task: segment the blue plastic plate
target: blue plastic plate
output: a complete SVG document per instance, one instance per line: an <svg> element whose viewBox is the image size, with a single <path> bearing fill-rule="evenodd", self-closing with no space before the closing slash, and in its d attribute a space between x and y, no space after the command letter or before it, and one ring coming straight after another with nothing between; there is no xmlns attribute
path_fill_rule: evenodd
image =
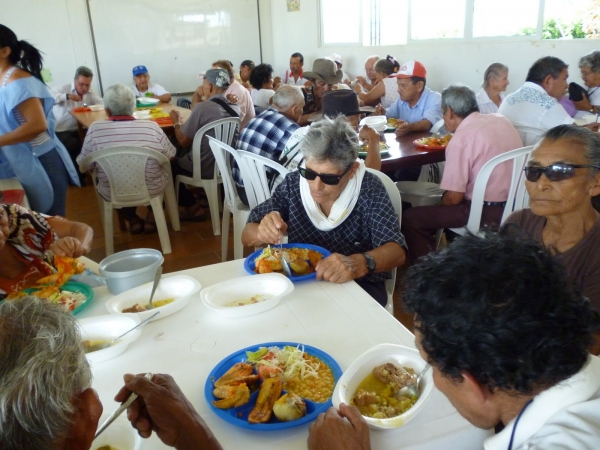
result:
<svg viewBox="0 0 600 450"><path fill-rule="evenodd" d="M86 296L86 301L70 312L74 314L78 313L89 304L90 304L94 297L94 293L92 288L86 284L78 282L66 282L60 289L61 291L80 292ZM39 288L29 288L24 290L29 294L34 293Z"/></svg>
<svg viewBox="0 0 600 450"><path fill-rule="evenodd" d="M210 373L205 384L205 397L212 411L222 419L238 427L255 430L270 431L292 428L315 420L319 414L326 411L332 404L331 399L323 403L317 403L305 399L307 414L298 420L283 422L279 421L273 414L269 422L261 424L252 424L247 421L248 416L254 406L259 391L253 392L248 403L240 407L225 410L214 407L211 401L218 400L212 393L214 380L219 378L236 363L247 361L246 351L255 351L262 347L271 347L275 346L282 347L287 345L297 347L299 343L285 342L271 342L251 346L234 353L222 360ZM319 358L329 365L334 377L334 387L342 374L342 370L335 360L328 354L314 347L304 345L305 352Z"/></svg>
<svg viewBox="0 0 600 450"><path fill-rule="evenodd" d="M324 258L331 255L331 252L322 247L314 245L309 244L291 243L281 245L284 248L305 248L317 251L322 254ZM255 261L262 252L262 249L254 252L247 257L244 262L244 267L247 272L253 275L256 275L255 268ZM300 281L310 279L316 277L316 272L307 275L297 276L293 276L289 278L292 281ZM279 247L278 245L275 247Z"/></svg>

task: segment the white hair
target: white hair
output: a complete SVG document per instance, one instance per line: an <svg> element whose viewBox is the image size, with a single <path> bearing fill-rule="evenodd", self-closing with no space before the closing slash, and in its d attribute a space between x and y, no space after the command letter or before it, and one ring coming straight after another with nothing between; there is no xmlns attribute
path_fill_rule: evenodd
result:
<svg viewBox="0 0 600 450"><path fill-rule="evenodd" d="M103 100L105 108L109 110L113 116L123 115L128 116L132 115L135 110L136 100L134 92L128 87L121 84L117 84L110 87L106 91Z"/></svg>
<svg viewBox="0 0 600 450"><path fill-rule="evenodd" d="M276 92L273 97L273 104L282 111L286 111L295 105L301 105L304 101L304 97L301 90L298 86L288 85L282 85Z"/></svg>

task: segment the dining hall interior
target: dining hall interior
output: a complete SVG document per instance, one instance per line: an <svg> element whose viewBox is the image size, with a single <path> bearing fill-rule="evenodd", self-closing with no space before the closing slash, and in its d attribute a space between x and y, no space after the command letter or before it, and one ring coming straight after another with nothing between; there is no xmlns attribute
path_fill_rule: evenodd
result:
<svg viewBox="0 0 600 450"><path fill-rule="evenodd" d="M46 286L84 285L77 300L59 300L76 320L63 323L92 344L111 339L159 311L144 327L100 351L79 355L84 389L72 393L96 413L74 419L66 440L53 441L65 449L72 437L85 448L187 448L166 436L190 434L191 448L359 448L363 449L522 448L555 444L544 432L554 425L573 449L600 447L600 314L600 93L600 0L344 0L170 0L4 0L0 20L0 98L7 108L0 115L0 254L7 265L0 272L0 328L37 312L27 301L13 311L1 299L21 299ZM263 356L294 358L290 345L330 369L331 386L323 402L304 393L298 397L306 410L298 420L281 419L272 403L265 419L255 419L266 387ZM384 365L397 365L418 389L407 409L368 408L357 390ZM171 404L140 412L141 399L117 418L109 416L134 391L149 405L173 398ZM0 433L0 447L21 448L30 437ZM240 364L247 364L249 381L221 384ZM33 120L45 123L22 138L14 131ZM39 115L16 86L29 82ZM558 347L553 377L540 368ZM282 394L295 395L282 362ZM25 62L31 53L24 40L43 56L43 63ZM157 425L168 414L183 418L180 424ZM165 392L146 391L144 375ZM52 441L41 432L32 440L42 447ZM572 398L566 404L556 391L567 386ZM548 308L531 308L526 305L548 298ZM522 353L506 350L524 341ZM153 307L153 299L167 299L165 306ZM476 360L496 368L487 374ZM17 367L4 377L22 377ZM85 388L93 388L98 394L91 400ZM397 404L399 384L390 403Z"/></svg>

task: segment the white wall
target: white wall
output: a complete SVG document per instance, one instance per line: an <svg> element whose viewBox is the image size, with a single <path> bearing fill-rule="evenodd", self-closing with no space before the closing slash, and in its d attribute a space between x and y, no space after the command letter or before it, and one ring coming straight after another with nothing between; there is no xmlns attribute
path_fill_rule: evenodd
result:
<svg viewBox="0 0 600 450"><path fill-rule="evenodd" d="M524 81L528 69L535 60L543 56L557 56L570 65L570 81L581 82L577 63L580 57L589 52L600 48L600 40L583 40L560 41L550 40L533 42L515 41L493 41L473 43L428 43L398 46L374 47L350 46L336 46L320 47L319 32L318 0L302 0L300 12L287 12L286 1L280 0L261 0L261 7L268 1L271 5L273 60L262 59L273 65L276 73L284 71L288 66L290 55L295 52L301 52L305 58L305 70L311 70L312 60L338 52L344 59L344 71L353 76L364 75L364 60L373 53L383 57L389 54L395 57L400 63L414 59L421 61L425 66L428 72L427 80L428 86L435 90L440 90L452 82L462 82L477 91L481 84L484 70L491 63L497 61L507 65L510 69L511 84L507 91L515 91Z"/></svg>
<svg viewBox="0 0 600 450"><path fill-rule="evenodd" d="M20 40L26 40L44 53L44 67L51 71L53 80L47 84L52 88L72 82L76 67L83 65L89 67L95 74L96 68L85 0L2 0L0 22L14 31ZM98 92L97 76L92 87Z"/></svg>

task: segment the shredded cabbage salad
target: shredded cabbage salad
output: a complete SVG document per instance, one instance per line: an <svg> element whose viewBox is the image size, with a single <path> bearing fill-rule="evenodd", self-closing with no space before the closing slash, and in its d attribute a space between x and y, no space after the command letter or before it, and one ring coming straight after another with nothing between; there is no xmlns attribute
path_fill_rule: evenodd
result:
<svg viewBox="0 0 600 450"><path fill-rule="evenodd" d="M256 352L246 352L249 363L256 365L262 364L267 366L281 368L283 371L284 380L288 380L294 378L298 378L302 379L308 376L318 376L318 371L320 364L317 362L313 362L304 358L304 346L299 344L297 347L289 346L285 346L282 348L276 346L259 348Z"/></svg>

